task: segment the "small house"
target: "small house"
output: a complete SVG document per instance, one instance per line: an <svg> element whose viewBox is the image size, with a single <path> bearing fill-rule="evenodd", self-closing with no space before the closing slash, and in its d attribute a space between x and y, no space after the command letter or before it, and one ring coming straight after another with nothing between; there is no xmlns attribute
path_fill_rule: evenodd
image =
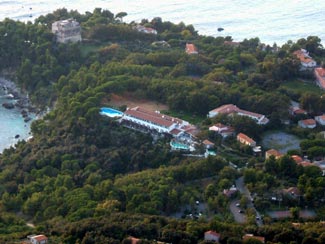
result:
<svg viewBox="0 0 325 244"><path fill-rule="evenodd" d="M218 243L220 239L220 233L214 232L216 231L208 230L210 231L206 231L204 234L204 240L207 241L217 242Z"/></svg>
<svg viewBox="0 0 325 244"><path fill-rule="evenodd" d="M308 51L304 49L302 49L295 51L293 54L300 60L301 66L301 70L305 70L309 68L313 68L317 66L317 65L316 61L311 58Z"/></svg>
<svg viewBox="0 0 325 244"><path fill-rule="evenodd" d="M222 123L218 123L214 125L210 127L209 126L209 131L214 131L216 132L224 138L229 137L227 136L233 135L235 131L233 127L225 125L222 124Z"/></svg>
<svg viewBox="0 0 325 244"><path fill-rule="evenodd" d="M206 149L211 149L216 145L214 143L206 139L207 140L205 140L202 142Z"/></svg>
<svg viewBox="0 0 325 244"><path fill-rule="evenodd" d="M274 149L271 149L265 152L265 159L267 159L272 156L274 156L275 159L278 159L284 155L278 151Z"/></svg>
<svg viewBox="0 0 325 244"><path fill-rule="evenodd" d="M251 147L255 147L256 146L256 142L253 139L242 133L239 133L237 136L237 141L238 141L243 144L247 145Z"/></svg>
<svg viewBox="0 0 325 244"><path fill-rule="evenodd" d="M298 125L302 128L305 128L312 129L316 127L316 121L313 119L304 119L306 120L302 120L298 121Z"/></svg>
<svg viewBox="0 0 325 244"><path fill-rule="evenodd" d="M198 51L195 45L193 44L186 43L186 47L185 49L186 53L190 55L197 54L198 54Z"/></svg>
<svg viewBox="0 0 325 244"><path fill-rule="evenodd" d="M44 244L48 243L48 238L44 235L31 235L27 236L27 238L28 241L27 242L23 242L23 243L38 244Z"/></svg>
<svg viewBox="0 0 325 244"><path fill-rule="evenodd" d="M158 32L156 32L158 31L150 27L146 27L141 25L137 25L136 27L135 25L135 29L139 32L145 33L146 34L150 34L157 35Z"/></svg>

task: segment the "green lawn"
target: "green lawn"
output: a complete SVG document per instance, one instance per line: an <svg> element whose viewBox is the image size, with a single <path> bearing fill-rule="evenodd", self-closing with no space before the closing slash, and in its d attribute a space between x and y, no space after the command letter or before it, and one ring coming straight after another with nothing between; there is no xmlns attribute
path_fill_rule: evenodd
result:
<svg viewBox="0 0 325 244"><path fill-rule="evenodd" d="M301 80L295 80L293 81L289 81L284 83L279 87L282 88L301 94L306 93L306 91L318 94L319 95L325 94L324 93L315 83L309 82L305 82Z"/></svg>
<svg viewBox="0 0 325 244"><path fill-rule="evenodd" d="M173 117L179 118L189 122L193 124L200 124L205 118L206 120L206 116L202 116L191 114L193 113L188 113L175 111L167 110L169 111L163 110L165 111L161 111L161 113L172 116Z"/></svg>

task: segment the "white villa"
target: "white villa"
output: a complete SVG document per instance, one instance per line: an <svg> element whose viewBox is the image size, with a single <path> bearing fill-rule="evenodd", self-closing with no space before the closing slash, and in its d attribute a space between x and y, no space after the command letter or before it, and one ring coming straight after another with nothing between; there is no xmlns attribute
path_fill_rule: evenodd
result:
<svg viewBox="0 0 325 244"><path fill-rule="evenodd" d="M304 70L309 68L313 68L317 66L317 65L316 61L311 58L308 51L304 49L302 49L295 51L293 54L300 60L301 64L301 70Z"/></svg>
<svg viewBox="0 0 325 244"><path fill-rule="evenodd" d="M158 31L157 33L157 30L153 29L154 28L146 27L141 25L137 25L136 27L135 25L135 29L139 32L145 33L148 34L152 34L157 35Z"/></svg>
<svg viewBox="0 0 325 244"><path fill-rule="evenodd" d="M62 43L75 42L79 42L82 40L81 35L81 29L80 24L76 21L74 19L70 18L71 19L57 21L53 23L52 24L52 31L56 36L57 42Z"/></svg>
<svg viewBox="0 0 325 244"><path fill-rule="evenodd" d="M221 123L218 123L214 125L210 127L209 126L209 131L214 131L221 135L224 139L225 138L228 136L233 135L235 131L233 127L225 125Z"/></svg>
<svg viewBox="0 0 325 244"><path fill-rule="evenodd" d="M235 105L231 104L226 104L210 111L209 112L208 117L211 118L216 116L219 114L236 114L242 116L246 116L251 118L255 120L257 124L264 125L268 123L269 121L265 116L265 115L260 114L244 110L239 108Z"/></svg>

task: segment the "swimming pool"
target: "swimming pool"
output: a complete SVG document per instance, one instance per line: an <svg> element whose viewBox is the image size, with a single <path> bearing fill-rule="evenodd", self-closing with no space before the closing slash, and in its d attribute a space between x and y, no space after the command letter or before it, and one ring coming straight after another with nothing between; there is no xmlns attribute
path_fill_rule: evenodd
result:
<svg viewBox="0 0 325 244"><path fill-rule="evenodd" d="M171 146L173 150L190 150L190 146L187 145L179 142L177 142L173 140L170 142L170 146Z"/></svg>
<svg viewBox="0 0 325 244"><path fill-rule="evenodd" d="M123 117L121 116L123 116L123 112L110 108L106 107L102 107L104 108L101 108L100 114L103 115L113 118Z"/></svg>

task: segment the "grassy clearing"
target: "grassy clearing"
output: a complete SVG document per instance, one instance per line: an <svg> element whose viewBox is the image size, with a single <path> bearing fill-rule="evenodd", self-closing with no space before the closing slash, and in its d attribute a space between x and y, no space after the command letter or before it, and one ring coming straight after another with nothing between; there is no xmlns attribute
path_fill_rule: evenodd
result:
<svg viewBox="0 0 325 244"><path fill-rule="evenodd" d="M161 111L161 112L167 115L169 115L173 117L180 118L193 124L199 124L206 118L205 116L201 116L190 113L181 112L177 111L173 111L169 110L167 111L165 110Z"/></svg>
<svg viewBox="0 0 325 244"><path fill-rule="evenodd" d="M289 81L282 84L280 87L293 92L298 93L301 95L307 92L307 91L310 92L320 95L324 93L315 83L302 81L303 80L292 80L294 81Z"/></svg>

